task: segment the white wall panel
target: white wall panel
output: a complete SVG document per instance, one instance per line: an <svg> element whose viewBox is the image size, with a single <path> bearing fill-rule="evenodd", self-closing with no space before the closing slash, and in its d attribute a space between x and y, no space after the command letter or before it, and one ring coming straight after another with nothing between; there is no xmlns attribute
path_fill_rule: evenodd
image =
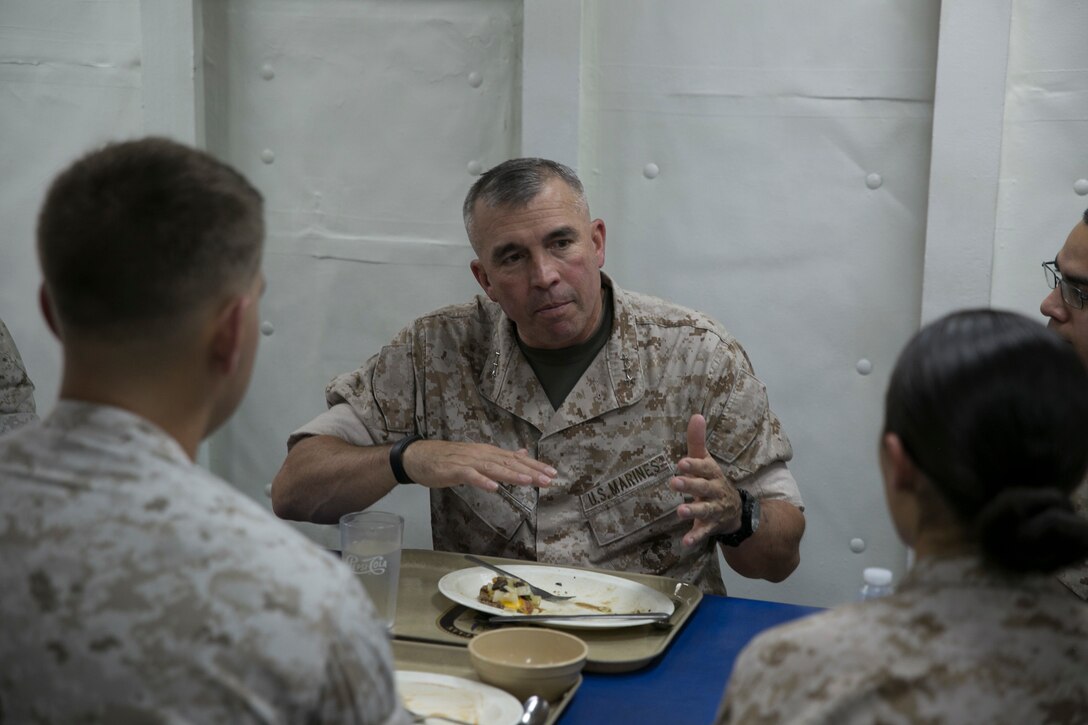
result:
<svg viewBox="0 0 1088 725"><path fill-rule="evenodd" d="M35 399L40 414L53 409L59 385L60 349L39 313L37 293L41 280L34 249L36 217L48 183L57 172L93 145L142 133L141 31L138 0L104 0L92 3L69 0L1 0L0 5L0 171L3 175L0 198L0 315L10 329L36 388Z"/></svg>
<svg viewBox="0 0 1088 725"><path fill-rule="evenodd" d="M1088 197L1074 191L1076 181L1088 178L1088 51L1083 32L1088 25L1088 4L1074 0L1048 0L1042 3L1019 0L1013 4L1003 138L1000 189L994 247L992 305L1012 309L1044 321L1038 308L1047 290L1040 265L1042 261L1053 259L1088 204ZM1080 192L1088 192L1088 181Z"/></svg>
<svg viewBox="0 0 1088 725"><path fill-rule="evenodd" d="M731 594L827 604L853 596L863 565L882 565L901 572L906 558L886 515L876 460L883 388L899 348L918 325L937 23L937 3L760 3L596 2L588 34L596 30L594 51L587 53L582 167L594 212L608 223L608 269L620 283L697 308L716 317L744 344L796 449L792 468L806 500L808 524L800 568L786 583L773 585L726 574ZM849 543L855 536L867 542L863 554L852 553ZM860 376L855 366L863 358L871 362L872 374ZM866 184L869 174L881 175L877 189ZM647 163L658 167L653 179L644 174Z"/></svg>
<svg viewBox="0 0 1088 725"><path fill-rule="evenodd" d="M242 408L211 444L212 468L260 500L286 454L286 435L324 409L323 389L334 375L355 369L417 315L443 305L467 299L478 290L467 265L473 257L460 220L461 202L476 173L519 152L521 4L501 1L363 2L240 0L204 7L208 146L246 173L265 194L269 229L265 267L268 285L261 312L273 333L264 338L251 388ZM407 516L406 544L430 547L430 523L426 491L406 486L379 505ZM335 530L302 527L325 542L335 541Z"/></svg>

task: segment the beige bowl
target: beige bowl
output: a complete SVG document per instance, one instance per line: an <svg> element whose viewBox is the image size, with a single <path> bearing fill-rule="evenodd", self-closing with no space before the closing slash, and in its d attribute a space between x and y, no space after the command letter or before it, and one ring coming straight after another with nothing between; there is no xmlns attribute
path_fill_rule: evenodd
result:
<svg viewBox="0 0 1088 725"><path fill-rule="evenodd" d="M493 630L473 637L468 646L471 661L480 678L485 682L505 690L522 700L534 694L549 700L556 700L576 682L587 658L588 647L581 639L573 635L553 630L529 627L517 627Z"/></svg>

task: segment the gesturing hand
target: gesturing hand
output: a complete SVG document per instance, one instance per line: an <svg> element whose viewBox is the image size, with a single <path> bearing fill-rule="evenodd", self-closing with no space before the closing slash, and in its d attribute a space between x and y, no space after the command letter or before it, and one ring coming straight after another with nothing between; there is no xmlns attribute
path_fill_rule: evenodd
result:
<svg viewBox="0 0 1088 725"><path fill-rule="evenodd" d="M466 484L488 491L496 491L500 482L513 485L547 487L557 473L556 469L529 456L526 449L511 451L486 444L428 440L421 440L406 448L403 459L405 470L414 481L431 488L445 487Z"/></svg>
<svg viewBox="0 0 1088 725"><path fill-rule="evenodd" d="M692 529L683 537L683 544L688 547L698 544L712 534L732 532L740 527L742 503L738 490L726 479L719 465L709 454L706 447L706 420L701 414L695 414L690 418L687 430L687 457L681 459L678 464L680 475L669 481L671 489L693 496L694 501L677 506L677 514L681 520L693 520Z"/></svg>

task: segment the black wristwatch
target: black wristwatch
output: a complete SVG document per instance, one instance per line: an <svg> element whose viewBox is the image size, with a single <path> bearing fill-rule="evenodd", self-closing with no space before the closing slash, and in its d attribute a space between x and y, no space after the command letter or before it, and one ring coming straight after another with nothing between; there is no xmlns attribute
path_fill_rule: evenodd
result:
<svg viewBox="0 0 1088 725"><path fill-rule="evenodd" d="M412 443L424 439L420 435L413 433L397 441L390 450L389 457L390 466L395 477L398 483L403 484L415 483L408 475L405 470L403 464L403 455L406 448Z"/></svg>
<svg viewBox="0 0 1088 725"><path fill-rule="evenodd" d="M735 547L753 535L759 526L761 512L759 500L743 489L738 489L742 502L741 525L737 530L729 534L714 536L715 540L723 545Z"/></svg>

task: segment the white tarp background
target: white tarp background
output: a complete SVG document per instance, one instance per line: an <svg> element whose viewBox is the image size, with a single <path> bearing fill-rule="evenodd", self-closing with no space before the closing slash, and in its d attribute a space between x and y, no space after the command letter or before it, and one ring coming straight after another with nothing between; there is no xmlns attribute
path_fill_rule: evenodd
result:
<svg viewBox="0 0 1088 725"><path fill-rule="evenodd" d="M799 571L781 585L752 582L727 574L730 594L821 605L851 598L864 565L885 565L901 574L907 560L885 513L876 460L883 390L897 351L919 324L929 262L954 245L926 225L956 212L959 193L981 192L992 208L992 259L950 270L964 280L982 281L994 304L1035 315L1044 289L1039 263L1053 256L1088 201L1073 192L1074 181L1088 175L1088 50L1082 37L1088 10L1074 0L992 3L970 0L804 2L571 0L179 0L168 8L196 15L193 37L183 37L156 0L0 0L0 308L38 387L39 410L51 409L59 382L60 352L37 311L38 270L32 246L35 215L48 179L73 157L99 142L163 129L163 97L198 114L192 138L246 172L267 198L269 227L262 345L249 395L233 421L204 449L211 468L259 500L283 458L286 434L320 410L327 379L361 363L418 313L476 294L459 207L473 174L510 156L547 151L580 169L594 213L608 224L607 270L622 285L702 309L722 321L744 344L796 449L792 468L809 507ZM941 22L955 11L995 13L994 72L1005 76L1003 100L975 110L994 123L1000 173L988 183L978 170L955 165L955 145L972 137L934 131L934 98L957 98L955 86L935 90L935 82L979 61L976 45L959 55L955 24ZM408 517L407 546L429 546L426 492L406 486L380 505ZM186 91L150 59L164 44L198 50L198 81ZM957 287L945 283L936 306L955 307Z"/></svg>

